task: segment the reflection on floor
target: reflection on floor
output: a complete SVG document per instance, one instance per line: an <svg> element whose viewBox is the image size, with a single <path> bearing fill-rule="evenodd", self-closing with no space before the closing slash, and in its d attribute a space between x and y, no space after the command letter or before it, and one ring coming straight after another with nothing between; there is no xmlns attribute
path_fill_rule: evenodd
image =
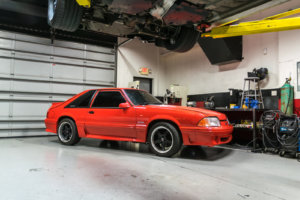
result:
<svg viewBox="0 0 300 200"><path fill-rule="evenodd" d="M37 137L31 138L0 139L1 150L0 155L1 160L0 171L1 199L9 200L20 199L24 200L47 199L51 200L70 199L74 200L85 199L89 200L100 199L135 199L139 200L150 199L160 200L165 199L179 200L198 199L211 200L224 199L298 199L299 193L300 178L299 167L300 163L293 159L282 158L277 156L262 154L256 154L243 150L234 150L219 148L209 148L193 146L183 147L181 151L172 158L166 158L158 157L150 153L147 145L123 142L103 141L88 139L84 139L78 144L74 146L65 146L60 144L56 137Z"/></svg>
<svg viewBox="0 0 300 200"><path fill-rule="evenodd" d="M194 159L212 160L216 160L221 158L229 154L232 150L228 149L218 148L212 148L197 146L183 146L183 147L180 152L176 155L174 157ZM99 147L104 148L115 149L131 151L145 153L151 153L150 150L149 145L145 144L136 143L124 142L115 141L111 141L103 140L105 141L100 141L100 143Z"/></svg>

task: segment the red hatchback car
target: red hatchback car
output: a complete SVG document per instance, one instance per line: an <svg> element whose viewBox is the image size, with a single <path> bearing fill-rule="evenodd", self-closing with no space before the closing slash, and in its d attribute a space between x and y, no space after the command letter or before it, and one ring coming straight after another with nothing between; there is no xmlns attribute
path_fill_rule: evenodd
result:
<svg viewBox="0 0 300 200"><path fill-rule="evenodd" d="M76 144L82 137L108 140L129 141L134 142L149 143L152 151L157 155L168 157L173 155L179 151L182 145L196 145L213 146L230 142L232 138L233 127L228 122L227 118L224 114L204 109L178 106L163 105L160 101L147 92L142 90L130 89L111 88L107 89L88 90L81 93L64 102L58 103L53 103L48 112L45 121L46 127L46 131L56 133L62 144L70 145Z"/></svg>

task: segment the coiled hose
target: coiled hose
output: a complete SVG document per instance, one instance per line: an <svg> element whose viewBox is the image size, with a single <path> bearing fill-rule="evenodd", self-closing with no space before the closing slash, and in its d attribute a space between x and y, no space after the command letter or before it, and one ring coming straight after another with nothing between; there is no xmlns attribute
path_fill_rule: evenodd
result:
<svg viewBox="0 0 300 200"><path fill-rule="evenodd" d="M262 131L262 141L265 148L267 148L266 142L268 142L269 145L276 149L280 147L279 146L277 135L274 135L274 134L278 128L278 120L283 112L276 110L269 110L271 111L266 111L261 115L260 119L260 123L263 124L261 131ZM273 133L273 137L272 139L272 135Z"/></svg>

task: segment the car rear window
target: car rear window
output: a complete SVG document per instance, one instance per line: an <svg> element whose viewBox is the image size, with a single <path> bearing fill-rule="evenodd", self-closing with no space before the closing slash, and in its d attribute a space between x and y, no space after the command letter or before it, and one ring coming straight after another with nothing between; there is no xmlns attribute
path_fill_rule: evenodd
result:
<svg viewBox="0 0 300 200"><path fill-rule="evenodd" d="M66 108L88 108L90 104L92 98L96 90L91 90L87 92L77 98L68 105L67 104Z"/></svg>

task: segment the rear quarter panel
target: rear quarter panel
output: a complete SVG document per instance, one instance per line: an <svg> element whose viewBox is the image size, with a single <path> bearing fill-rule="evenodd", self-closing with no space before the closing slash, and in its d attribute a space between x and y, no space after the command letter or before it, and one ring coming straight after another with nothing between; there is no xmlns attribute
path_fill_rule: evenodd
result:
<svg viewBox="0 0 300 200"><path fill-rule="evenodd" d="M65 106L66 106L78 97L90 90L86 90L72 97L64 102L60 102L54 103L51 106L48 110L47 118L45 119L46 131L49 132L57 133L57 128L59 119L63 117L67 117L71 118L76 122L79 135L83 134L81 129L82 127L83 116L79 115L81 114L78 114L83 112L79 112L77 108L65 108Z"/></svg>

